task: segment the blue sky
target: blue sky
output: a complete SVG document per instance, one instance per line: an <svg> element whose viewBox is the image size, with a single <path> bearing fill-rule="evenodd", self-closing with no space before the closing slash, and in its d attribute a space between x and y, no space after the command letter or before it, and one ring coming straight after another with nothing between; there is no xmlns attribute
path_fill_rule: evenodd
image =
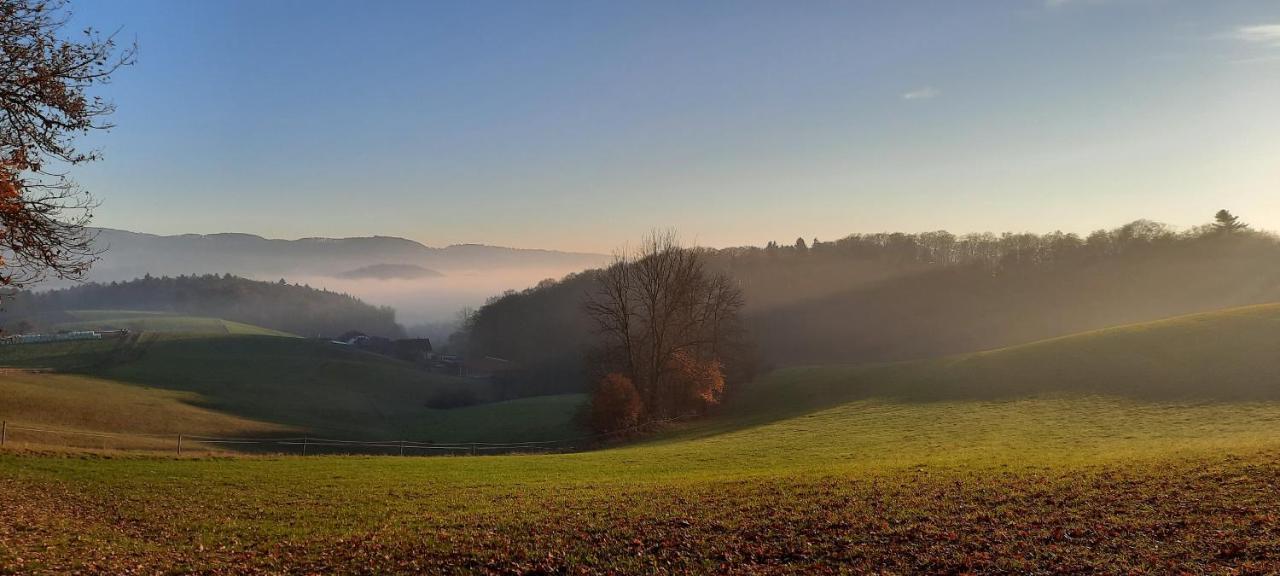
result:
<svg viewBox="0 0 1280 576"><path fill-rule="evenodd" d="M1146 217L1185 227L1207 221L1218 208L1228 207L1261 228L1280 227L1280 1L1041 0L962 2L409 2L77 0L76 20L138 40L140 57L105 91L118 105L114 131L91 137L106 159L79 172L78 179L102 201L96 224L156 233L251 232L271 237L397 235L436 245L464 242L606 251L654 228L676 227L687 240L718 246L836 237L859 231L1088 231Z"/></svg>

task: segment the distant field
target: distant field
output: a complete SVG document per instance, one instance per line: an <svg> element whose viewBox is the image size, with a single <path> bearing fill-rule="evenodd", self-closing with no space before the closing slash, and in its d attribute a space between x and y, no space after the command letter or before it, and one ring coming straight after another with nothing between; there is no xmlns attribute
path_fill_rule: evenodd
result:
<svg viewBox="0 0 1280 576"><path fill-rule="evenodd" d="M135 332L177 332L182 333L293 336L287 333L242 323L213 318L177 315L144 311L90 310L66 311L67 315L76 320L57 323L52 327L57 330L103 330L126 329Z"/></svg>
<svg viewBox="0 0 1280 576"><path fill-rule="evenodd" d="M1005 572L1270 573L1280 568L1280 406L1266 377L1280 360L1264 345L1248 346L1232 334L1280 342L1280 305L1178 319L944 360L865 367L815 367L778 371L742 390L715 419L682 425L641 443L576 454L437 458L294 457L184 460L156 458L91 459L26 455L0 456L0 515L15 520L0 524L0 565L25 573L116 572L141 565L152 571L227 573L639 573L716 572L813 574L834 571L910 573Z"/></svg>

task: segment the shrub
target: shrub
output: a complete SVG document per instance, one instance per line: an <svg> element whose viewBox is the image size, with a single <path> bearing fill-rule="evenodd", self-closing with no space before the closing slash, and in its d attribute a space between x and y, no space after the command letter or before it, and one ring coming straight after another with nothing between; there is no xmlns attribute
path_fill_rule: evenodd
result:
<svg viewBox="0 0 1280 576"><path fill-rule="evenodd" d="M609 373L600 381L591 399L590 412L590 423L593 429L602 432L616 431L636 426L639 422L643 406L638 393L631 379L619 373Z"/></svg>
<svg viewBox="0 0 1280 576"><path fill-rule="evenodd" d="M704 413L710 408L720 403L724 395L725 383L721 363L715 359L704 360L684 352L677 352L673 357L670 365L675 395L677 413L699 412Z"/></svg>

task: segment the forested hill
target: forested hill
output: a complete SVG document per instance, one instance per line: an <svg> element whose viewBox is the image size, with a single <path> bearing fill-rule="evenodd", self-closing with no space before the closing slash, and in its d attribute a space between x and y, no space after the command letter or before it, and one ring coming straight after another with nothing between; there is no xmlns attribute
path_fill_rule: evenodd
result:
<svg viewBox="0 0 1280 576"><path fill-rule="evenodd" d="M383 265L410 265L449 275L485 271L523 269L579 270L599 265L608 258L602 255L467 244L436 248L403 238L389 237L270 239L248 234L224 234L162 236L114 229L92 229L95 249L102 252L87 279L102 282L136 278L148 273L155 275L203 274L215 271L262 279L276 278L329 277L368 266Z"/></svg>
<svg viewBox="0 0 1280 576"><path fill-rule="evenodd" d="M262 282L229 275L194 275L171 277L145 277L125 282L89 283L68 288L43 292L21 292L4 297L4 310L0 314L0 326L7 332L13 331L18 323L25 321L37 327L56 320L58 313L69 310L133 310L160 311L221 318L279 330L303 336L334 336L350 330L388 337L402 337L405 330L396 322L394 309L371 305L349 295L283 282Z"/></svg>
<svg viewBox="0 0 1280 576"><path fill-rule="evenodd" d="M1243 305L1280 301L1280 240L1273 234L1208 226L1181 232L1148 220L1081 237L1073 234L977 234L958 236L943 232L916 234L858 234L834 241L812 241L707 251L708 265L728 272L741 286L747 301L746 320L764 362L775 364L871 362L921 358L1006 346L1093 329ZM594 283L589 272L493 300L473 316L466 336L473 355L501 357L537 370L569 374L593 339L581 302Z"/></svg>

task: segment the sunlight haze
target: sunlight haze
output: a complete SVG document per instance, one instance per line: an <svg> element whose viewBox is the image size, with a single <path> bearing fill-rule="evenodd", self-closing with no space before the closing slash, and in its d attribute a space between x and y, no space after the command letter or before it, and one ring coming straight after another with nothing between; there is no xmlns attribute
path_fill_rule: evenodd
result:
<svg viewBox="0 0 1280 576"><path fill-rule="evenodd" d="M230 574L700 576L1115 574L1280 575L1280 0L0 0L0 575Z"/></svg>
<svg viewBox="0 0 1280 576"><path fill-rule="evenodd" d="M94 136L110 161L88 166L78 179L103 200L97 225L156 233L247 232L272 237L396 235L438 246L464 242L604 252L653 228L677 228L702 245L729 246L808 238L834 239L858 231L1090 231L1141 217L1189 228L1226 205L1266 230L1280 225L1280 5L1270 1L1038 0L969 3L819 2L800 12L769 2L639 3L373 3L356 12L339 2L176 2L80 3L75 17L138 40L140 62L104 91L119 103L114 132Z"/></svg>

